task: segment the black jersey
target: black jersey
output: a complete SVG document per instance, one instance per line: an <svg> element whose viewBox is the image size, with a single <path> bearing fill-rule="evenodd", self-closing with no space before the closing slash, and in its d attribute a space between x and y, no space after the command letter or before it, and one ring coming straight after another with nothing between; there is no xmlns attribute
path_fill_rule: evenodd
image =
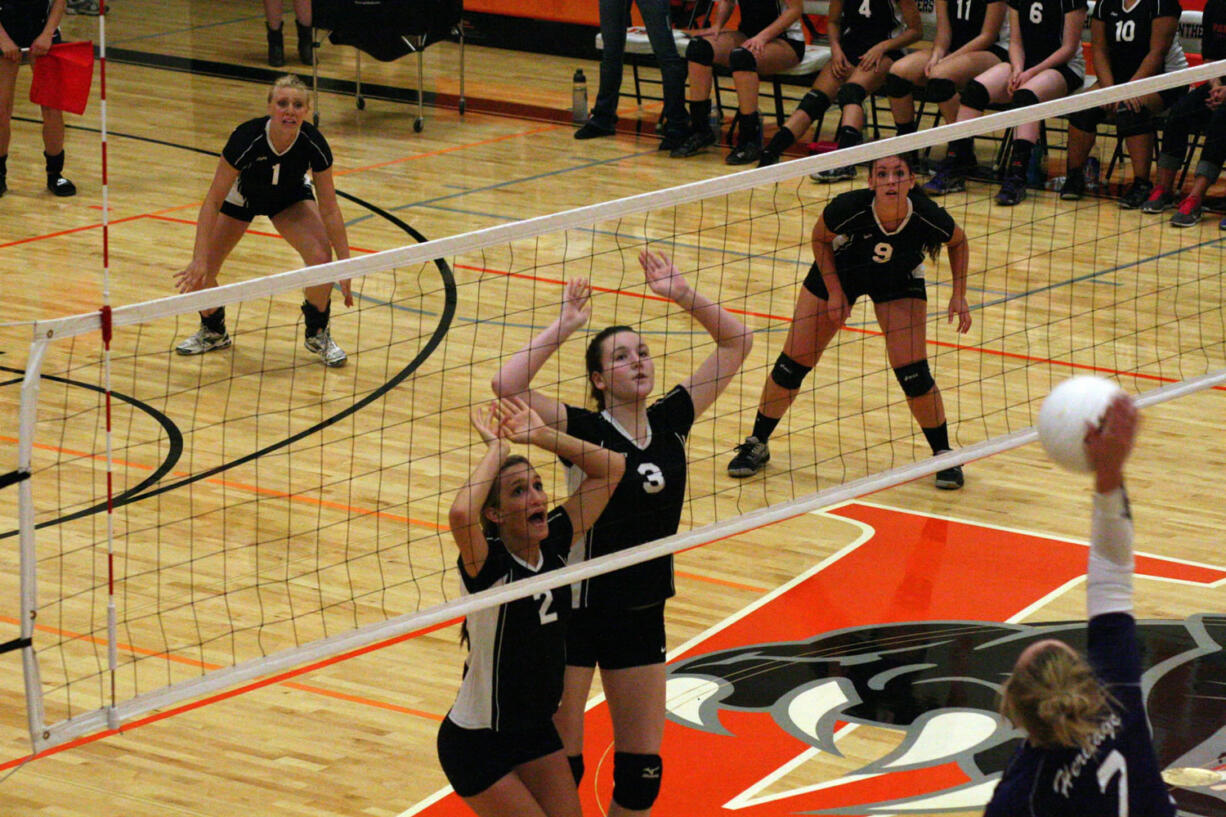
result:
<svg viewBox="0 0 1226 817"><path fill-rule="evenodd" d="M1201 54L1204 62L1226 59L1226 0L1207 0L1203 9L1202 22L1203 28L1201 48Z"/></svg>
<svg viewBox="0 0 1226 817"><path fill-rule="evenodd" d="M1039 749L1024 741L1008 765L985 811L983 817L1021 817L1026 816L1115 817L1127 814L1149 817L1173 817L1177 811L1161 778L1146 719L1140 684L1142 668L1134 618L1126 613L1109 613L1091 618L1088 627L1088 659L1096 675L1115 699L1110 714L1093 737L1094 750L1089 752L1074 748Z"/></svg>
<svg viewBox="0 0 1226 817"><path fill-rule="evenodd" d="M1065 21L1065 15L1087 9L1087 0L1008 0L1009 6L1017 10L1026 66L1031 67L1043 61L1062 47ZM1082 52L1079 46L1070 60L1070 64L1079 60L1084 64Z"/></svg>
<svg viewBox="0 0 1226 817"><path fill-rule="evenodd" d="M1104 24L1107 49L1112 74L1116 83L1126 82L1134 76L1149 51L1153 22L1157 18L1173 17L1177 22L1182 13L1179 0L1133 0L1131 9L1125 0L1097 0L1092 17ZM1187 65L1179 38L1175 36L1165 57L1162 71L1179 70Z"/></svg>
<svg viewBox="0 0 1226 817"><path fill-rule="evenodd" d="M50 7L50 0L0 0L0 25L19 48L29 48L41 33L48 19ZM55 42L59 41L58 29L55 34Z"/></svg>
<svg viewBox="0 0 1226 817"><path fill-rule="evenodd" d="M448 717L463 728L508 731L528 729L549 723L561 698L565 665L565 618L570 608L570 587L565 586L475 612L466 617L470 646L460 690ZM459 563L465 593L474 593L565 566L574 531L567 512L559 507L548 515L549 534L540 544L540 562L533 567L507 551L500 539L487 539L489 550L486 560L475 578L464 570L462 556Z"/></svg>
<svg viewBox="0 0 1226 817"><path fill-rule="evenodd" d="M833 245L837 272L841 275L855 274L900 280L907 278L923 278L924 246L933 242L949 243L956 229L956 223L946 210L921 193L912 190L908 197L910 212L899 227L889 233L883 228L873 207L874 193L870 188L839 194L823 209L822 218L828 230L836 235Z"/></svg>
<svg viewBox="0 0 1226 817"><path fill-rule="evenodd" d="M978 36L982 32L985 18L990 5L996 2L1004 2L1004 0L948 0L946 5L949 15L952 35L949 53L956 51ZM997 38L997 44L1007 48L1007 24L1002 23L1001 32Z"/></svg>
<svg viewBox="0 0 1226 817"><path fill-rule="evenodd" d="M37 20L40 25L44 25L48 18L51 4L51 0L0 0L0 14L13 19L24 18Z"/></svg>
<svg viewBox="0 0 1226 817"><path fill-rule="evenodd" d="M648 408L649 438L641 449L607 412L598 412L567 405L567 433L626 455L625 473L599 519L576 544L572 553L572 560L601 556L677 533L685 498L687 470L686 442L694 419L694 407L689 392L680 384ZM576 607L622 609L657 603L675 594L671 554L584 581L574 602Z"/></svg>
<svg viewBox="0 0 1226 817"><path fill-rule="evenodd" d="M898 5L892 0L844 0L840 21L840 44L843 50L849 54L861 55L874 45L898 36L905 27Z"/></svg>
<svg viewBox="0 0 1226 817"><path fill-rule="evenodd" d="M755 36L777 20L787 9L787 4L782 0L739 0L738 5L740 12L739 30L751 37ZM790 27L780 34L784 37L803 42L804 38L803 29L799 19L792 23Z"/></svg>
<svg viewBox="0 0 1226 817"><path fill-rule="evenodd" d="M306 122L302 123L297 137L288 149L280 153L273 148L268 135L270 117L266 116L246 121L237 127L231 135L222 153L225 160L240 171L236 188L252 209L258 212L274 209L277 202L294 195L301 189L307 178L307 171L319 172L332 167L333 159L327 142L317 128Z"/></svg>

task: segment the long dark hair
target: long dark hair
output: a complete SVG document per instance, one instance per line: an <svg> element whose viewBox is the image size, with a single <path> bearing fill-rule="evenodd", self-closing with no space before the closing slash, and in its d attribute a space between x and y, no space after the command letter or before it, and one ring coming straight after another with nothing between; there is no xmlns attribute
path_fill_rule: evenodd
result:
<svg viewBox="0 0 1226 817"><path fill-rule="evenodd" d="M498 524L488 518L485 512L489 508L499 508L502 476L507 469L518 464L525 464L531 467L530 461L523 455L513 454L504 459L500 465L497 473L490 483L488 492L482 504L480 511L480 522L483 534L488 539L497 538L499 534ZM467 617L462 623L460 635L460 643L469 646L470 640L467 625Z"/></svg>
<svg viewBox="0 0 1226 817"><path fill-rule="evenodd" d="M870 177L878 161L887 158L896 158L903 162L910 172L915 176L915 168L911 156L905 153L878 157L870 162ZM943 242L934 237L921 245L924 252L935 262ZM914 196L924 200L930 198L920 185L913 184L908 196Z"/></svg>
<svg viewBox="0 0 1226 817"><path fill-rule="evenodd" d="M592 398L595 402L598 410L604 411L605 405L605 396L603 390L597 389L591 378L592 373L603 373L602 354L604 341L616 333L624 331L635 332L632 327L624 325L613 325L602 330L593 337L586 350L585 359L586 368Z"/></svg>

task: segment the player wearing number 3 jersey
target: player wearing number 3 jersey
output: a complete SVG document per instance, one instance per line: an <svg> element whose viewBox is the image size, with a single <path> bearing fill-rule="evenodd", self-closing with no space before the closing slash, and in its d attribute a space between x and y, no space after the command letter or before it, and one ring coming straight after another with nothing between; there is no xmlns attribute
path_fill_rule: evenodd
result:
<svg viewBox="0 0 1226 817"><path fill-rule="evenodd" d="M1139 420L1131 398L1122 394L1110 405L1100 426L1086 432L1086 448L1095 471L1091 543L1087 567L1088 661L1063 642L1053 639L1037 642L1023 651L1002 691L1001 713L1027 735L1006 769L983 817L1172 817L1177 811L1161 778L1147 723L1141 688L1141 655L1132 613L1133 525L1123 483L1123 465L1132 449Z"/></svg>
<svg viewBox="0 0 1226 817"><path fill-rule="evenodd" d="M952 291L946 313L961 334L970 330L971 318L966 298L968 250L965 234L948 213L915 188L913 171L904 156L877 158L870 167L870 189L840 194L828 204L813 230L814 262L798 297L784 347L765 382L751 436L740 445L727 470L732 477L748 477L765 467L771 456L766 442L798 394L801 384L846 321L858 296L869 295L886 341L887 356L916 419L935 454L950 449L943 401L928 366L926 348L926 286L923 261L926 254L933 260L941 244L946 245L952 273ZM964 482L960 465L939 471L935 484L942 489L959 489Z"/></svg>
<svg viewBox="0 0 1226 817"><path fill-rule="evenodd" d="M463 636L471 645L457 699L440 727L437 744L440 762L453 788L477 814L487 817L579 817L581 811L553 718L561 694L565 667L565 621L571 605L568 585L474 612L465 619ZM623 456L545 426L523 401L509 400L473 412L472 421L486 447L483 457L456 497L449 513L449 526L459 553L458 563L465 593L474 593L563 567L574 535L582 535L605 507L624 470ZM584 477L570 497L550 514L541 479L525 457L508 455L511 442L533 445L573 461Z"/></svg>
<svg viewBox="0 0 1226 817"><path fill-rule="evenodd" d="M586 368L596 411L567 405L528 386L552 353L590 317L590 288L581 278L567 282L560 317L519 351L502 368L492 384L497 395L524 395L548 425L626 455L626 471L604 514L576 544L572 557L594 558L676 533L685 501L686 463L685 443L694 420L710 407L738 370L753 345L750 330L727 311L690 286L667 257L645 251L638 256L651 292L680 306L707 331L716 346L694 372L658 401L648 402L654 389L654 362L642 337L629 326L612 326L596 334L586 350ZM583 714L596 667L600 667L602 684L612 717L614 742L612 802L607 812L610 817L648 814L660 790L663 763L659 755L665 720L665 660L664 604L674 593L671 557L666 556L589 580L579 590L567 634L566 686L556 720L577 782L583 777Z"/></svg>

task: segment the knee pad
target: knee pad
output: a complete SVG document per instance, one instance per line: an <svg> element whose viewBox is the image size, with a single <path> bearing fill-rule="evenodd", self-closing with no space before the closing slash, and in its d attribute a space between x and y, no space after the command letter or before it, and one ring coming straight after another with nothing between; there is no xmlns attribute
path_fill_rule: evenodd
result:
<svg viewBox="0 0 1226 817"><path fill-rule="evenodd" d="M771 379L781 387L790 390L799 389L805 378L811 371L812 367L802 365L789 357L784 353L780 353L770 374Z"/></svg>
<svg viewBox="0 0 1226 817"><path fill-rule="evenodd" d="M1091 134L1095 134L1097 130L1097 126L1101 123L1104 117L1104 113L1100 107L1093 108L1074 112L1068 115L1068 121L1070 125L1078 130Z"/></svg>
<svg viewBox="0 0 1226 817"><path fill-rule="evenodd" d="M928 101L939 104L947 101L953 98L957 92L957 87L955 81L945 78L932 78L927 83L925 96Z"/></svg>
<svg viewBox="0 0 1226 817"><path fill-rule="evenodd" d="M709 67L713 65L714 57L714 52L712 44L706 39L701 37L697 37L690 40L686 48L685 56L687 60L697 64Z"/></svg>
<svg viewBox="0 0 1226 817"><path fill-rule="evenodd" d="M811 119L815 121L820 120L828 109L831 103L830 98L824 93L815 89L810 89L801 100L798 107L802 111Z"/></svg>
<svg viewBox="0 0 1226 817"><path fill-rule="evenodd" d="M887 73L885 80L884 89L887 96L891 98L902 98L912 94L915 87L912 82L903 77L893 73Z"/></svg>
<svg viewBox="0 0 1226 817"><path fill-rule="evenodd" d="M568 755L567 758L570 769L575 782L576 787L579 785L584 775L585 767L584 759L582 755Z"/></svg>
<svg viewBox="0 0 1226 817"><path fill-rule="evenodd" d="M916 398L926 395L935 387L935 382L930 372L929 365L926 359L895 368L894 372L900 384L905 395L909 398Z"/></svg>
<svg viewBox="0 0 1226 817"><path fill-rule="evenodd" d="M1122 137L1133 136L1151 132L1153 128L1150 112L1144 108L1139 111L1133 111L1124 107L1116 113L1116 124L1117 134Z"/></svg>
<svg viewBox="0 0 1226 817"><path fill-rule="evenodd" d="M985 110L990 103L991 99L991 95L987 88L976 80L971 80L967 84L962 93L961 104L971 109L981 111Z"/></svg>
<svg viewBox="0 0 1226 817"><path fill-rule="evenodd" d="M748 71L757 73L757 62L755 56L747 49L739 47L732 50L729 56L729 69L734 72Z"/></svg>
<svg viewBox="0 0 1226 817"><path fill-rule="evenodd" d="M622 807L634 811L650 809L656 800L660 789L662 773L662 758L657 754L640 754L621 752L615 752L613 775L614 779L613 800Z"/></svg>
<svg viewBox="0 0 1226 817"><path fill-rule="evenodd" d="M836 100L840 107L848 105L862 105L867 96L867 92L864 87L858 84L849 82L844 84L839 88L836 96Z"/></svg>
<svg viewBox="0 0 1226 817"><path fill-rule="evenodd" d="M1032 91L1025 88L1020 88L1013 94L1012 101L1014 107L1024 107L1036 104L1040 101L1036 94Z"/></svg>

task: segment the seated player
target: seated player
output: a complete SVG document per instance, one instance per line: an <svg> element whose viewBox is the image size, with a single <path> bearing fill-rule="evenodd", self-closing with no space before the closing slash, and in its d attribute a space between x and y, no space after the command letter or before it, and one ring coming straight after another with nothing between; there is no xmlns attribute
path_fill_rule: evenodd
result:
<svg viewBox="0 0 1226 817"><path fill-rule="evenodd" d="M740 28L732 31L723 29L739 0L718 0L712 27L694 32L686 50L689 82L687 96L691 120L689 137L669 154L676 159L691 156L718 141L718 134L711 126L711 94L714 64L730 68L737 93L738 110L728 136L736 135L735 146L725 161L732 166L758 161L762 148L762 124L758 108L760 78L796 66L804 53L805 44L800 22L804 0L740 0Z"/></svg>
<svg viewBox="0 0 1226 817"><path fill-rule="evenodd" d="M1106 87L1188 67L1180 41L1176 36L1182 8L1177 0L1097 0L1091 19L1092 55L1099 86ZM1175 87L1116 103L1077 112L1069 117L1067 172L1059 197L1065 200L1079 200L1085 193L1084 165L1094 145L1097 125L1104 120L1114 121L1118 134L1124 138L1134 177L1132 184L1119 202L1121 209L1137 209L1148 199L1153 187L1149 179L1153 152L1153 115L1168 108L1187 91L1185 87Z"/></svg>
<svg viewBox="0 0 1226 817"><path fill-rule="evenodd" d="M1221 77L1216 77L1197 87L1177 101L1170 111L1158 160L1157 182L1149 198L1142 206L1143 213L1160 213L1176 204L1174 181L1187 153L1189 136L1193 130L1200 130L1206 135L1191 191L1179 204L1177 212L1171 216L1171 225L1178 227L1190 227L1199 223L1203 214L1203 199L1206 192L1218 179L1226 156L1226 85ZM1201 55L1205 62L1226 59L1226 0L1208 0L1203 9ZM1226 218L1218 226L1226 231Z"/></svg>
<svg viewBox="0 0 1226 817"><path fill-rule="evenodd" d="M904 56L906 46L919 40L922 35L921 19L915 0L864 0L848 3L843 0L831 0L829 4L828 31L832 57L815 79L813 86L780 130L772 138L762 153L759 165L764 166L778 162L784 151L803 136L812 123L821 121L833 98L841 107L841 118L835 141L840 149L860 144L865 118L863 105L869 94L881 87L892 64ZM815 174L813 178L824 183L856 177L854 165Z"/></svg>
<svg viewBox="0 0 1226 817"><path fill-rule="evenodd" d="M241 123L229 138L198 216L193 261L175 276L180 293L216 287L221 267L256 215L267 215L279 233L293 246L307 266L331 262L333 249L340 260L349 257L346 227L338 205L332 175L332 155L326 139L307 119L310 109L308 89L298 77L289 75L278 78L268 92L268 115ZM344 366L348 356L329 334L331 283L305 287L304 315L306 348L330 367ZM179 355L197 355L232 345L225 323L225 307L202 310L199 330L176 346ZM348 279L340 282L346 307L354 303Z"/></svg>
<svg viewBox="0 0 1226 817"><path fill-rule="evenodd" d="M1084 82L1085 64L1081 46L1081 36L1087 9L1086 0L1008 0L1010 34L1009 63L995 66L969 82L963 91L957 120L964 121L981 116L989 104L1011 101L1014 106L1020 107L1065 96L1078 90ZM1034 121L1016 126L1009 165L995 202L1004 206L1015 206L1025 198L1027 173L1032 152L1038 139L1040 122ZM950 150L924 188L929 193L939 195L963 189L965 176L977 166L972 139L959 139L951 143Z"/></svg>
<svg viewBox="0 0 1226 817"><path fill-rule="evenodd" d="M1133 447L1138 423L1137 411L1130 397L1121 394L1108 408L1099 427L1086 429L1085 445L1095 472L1091 542L1087 566L1088 660L1062 641L1051 639L1035 643L1022 652L1002 690L1001 713L1027 735L1006 768L984 813L984 817L1016 817L1020 815L1140 815L1147 817L1174 817L1176 810L1161 776L1148 726L1141 683L1142 663L1133 614L1133 526L1123 478L1124 464Z"/></svg>
<svg viewBox="0 0 1226 817"><path fill-rule="evenodd" d="M937 104L945 122L954 122L957 116L960 90L972 79L992 67L1008 60L1008 27L1004 25L1007 9L1005 0L937 0L935 6L937 29L931 48L914 51L894 63L889 70L885 83L898 135L916 132L914 94L917 88L924 88L926 100Z"/></svg>
<svg viewBox="0 0 1226 817"><path fill-rule="evenodd" d="M933 258L943 243L947 249L952 277L947 316L961 334L970 330L971 318L965 292L969 253L966 235L946 211L916 188L913 171L905 156L886 156L871 163L869 188L840 194L829 202L813 230L814 262L798 296L784 348L765 381L751 435L739 446L727 469L730 476L744 479L763 469L770 460L768 439L798 394L803 381L847 319L856 300L863 294L871 299L886 345L887 357L905 395L909 407L935 455L951 449L943 401L928 364L926 348L927 298L923 263L925 255ZM936 474L936 487L952 491L963 486L962 466L952 466Z"/></svg>

